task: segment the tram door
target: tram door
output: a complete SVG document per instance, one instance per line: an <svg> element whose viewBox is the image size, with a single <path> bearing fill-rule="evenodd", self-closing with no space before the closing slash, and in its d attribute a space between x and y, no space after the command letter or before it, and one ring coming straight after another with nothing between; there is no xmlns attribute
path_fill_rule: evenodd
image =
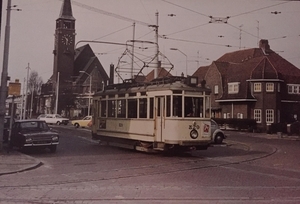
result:
<svg viewBox="0 0 300 204"><path fill-rule="evenodd" d="M157 142L163 141L162 140L162 134L164 126L164 121L165 103L165 98L162 96L155 98L155 113L156 129L156 133L155 131L156 138L155 138Z"/></svg>

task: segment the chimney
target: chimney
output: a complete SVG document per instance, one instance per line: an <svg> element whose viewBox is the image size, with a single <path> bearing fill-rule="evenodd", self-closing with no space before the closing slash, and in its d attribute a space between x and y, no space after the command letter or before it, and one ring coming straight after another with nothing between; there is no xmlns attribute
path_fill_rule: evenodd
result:
<svg viewBox="0 0 300 204"><path fill-rule="evenodd" d="M114 84L114 64L110 64L110 73L109 84Z"/></svg>
<svg viewBox="0 0 300 204"><path fill-rule="evenodd" d="M266 56L269 51L270 53L270 47L268 42L269 41L265 39L261 39L259 42L259 49L260 47Z"/></svg>

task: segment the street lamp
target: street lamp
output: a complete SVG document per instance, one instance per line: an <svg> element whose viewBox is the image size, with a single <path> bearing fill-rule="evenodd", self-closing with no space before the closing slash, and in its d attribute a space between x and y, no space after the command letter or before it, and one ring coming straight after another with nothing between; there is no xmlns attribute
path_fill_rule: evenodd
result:
<svg viewBox="0 0 300 204"><path fill-rule="evenodd" d="M170 50L178 51L183 54L186 58L186 77L188 74L188 63L187 65L188 62L187 55L183 52L177 48L170 48Z"/></svg>
<svg viewBox="0 0 300 204"><path fill-rule="evenodd" d="M80 73L84 73L88 75L90 79L89 88L89 100L88 111L88 115L90 115L91 100L91 95L92 81L92 75L88 73L85 71L79 71Z"/></svg>

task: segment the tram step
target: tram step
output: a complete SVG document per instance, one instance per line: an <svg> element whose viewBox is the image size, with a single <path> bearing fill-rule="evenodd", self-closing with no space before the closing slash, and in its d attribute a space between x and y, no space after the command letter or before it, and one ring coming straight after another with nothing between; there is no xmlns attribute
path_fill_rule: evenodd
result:
<svg viewBox="0 0 300 204"><path fill-rule="evenodd" d="M164 148L156 147L157 148L153 148L153 150L162 151L164 151Z"/></svg>

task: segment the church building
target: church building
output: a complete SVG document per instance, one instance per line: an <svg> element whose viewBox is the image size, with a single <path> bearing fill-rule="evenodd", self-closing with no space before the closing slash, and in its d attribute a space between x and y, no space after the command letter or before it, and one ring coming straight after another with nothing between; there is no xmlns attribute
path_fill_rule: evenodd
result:
<svg viewBox="0 0 300 204"><path fill-rule="evenodd" d="M71 0L64 0L61 9L58 19L56 19L56 24L53 55L54 54L53 73L47 83L42 85L42 92L39 107L40 113L54 113L61 114L66 117L84 116L90 114L92 110L92 97L95 92L101 90L108 82L109 78L100 62L88 44L75 49L75 38L76 34L75 25L76 20L73 16Z"/></svg>

